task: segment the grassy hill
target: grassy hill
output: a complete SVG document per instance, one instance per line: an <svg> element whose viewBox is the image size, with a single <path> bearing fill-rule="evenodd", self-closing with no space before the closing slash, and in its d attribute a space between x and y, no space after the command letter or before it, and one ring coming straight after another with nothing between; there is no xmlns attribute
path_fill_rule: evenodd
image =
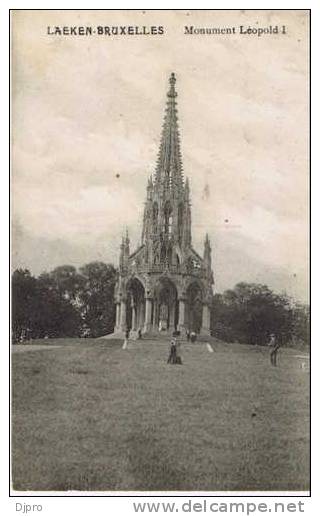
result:
<svg viewBox="0 0 320 516"><path fill-rule="evenodd" d="M168 344L157 341L133 341L127 350L121 350L122 342L114 340L58 339L37 342L34 346L14 346L12 361L12 456L13 488L17 490L135 490L139 491L162 490L192 491L245 490L307 490L309 486L309 375L307 367L301 366L306 360L293 350L280 350L279 368L270 367L268 349L241 345L216 343L214 353L210 353L204 343L183 345L183 365L167 365Z"/></svg>

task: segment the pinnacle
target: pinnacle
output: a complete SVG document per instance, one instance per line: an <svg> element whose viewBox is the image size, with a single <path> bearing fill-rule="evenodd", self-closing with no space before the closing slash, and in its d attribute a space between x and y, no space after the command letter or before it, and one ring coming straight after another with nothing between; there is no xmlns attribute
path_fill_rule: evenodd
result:
<svg viewBox="0 0 320 516"><path fill-rule="evenodd" d="M170 85L170 89L168 93L167 94L168 97L172 97L173 98L177 96L177 94L175 90L175 87L176 79L175 75L172 71L169 81Z"/></svg>
<svg viewBox="0 0 320 516"><path fill-rule="evenodd" d="M180 137L178 129L178 120L175 97L177 96L175 89L176 78L174 73L171 73L169 80L170 88L167 94L168 98L162 130L156 168L156 179L157 183L162 183L165 176L169 175L169 182L171 186L178 186L183 185L182 166L182 161L180 147Z"/></svg>

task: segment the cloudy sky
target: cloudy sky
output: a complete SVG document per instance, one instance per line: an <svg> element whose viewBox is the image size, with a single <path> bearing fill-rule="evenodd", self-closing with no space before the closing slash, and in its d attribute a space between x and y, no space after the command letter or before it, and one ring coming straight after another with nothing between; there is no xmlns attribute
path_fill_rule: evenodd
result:
<svg viewBox="0 0 320 516"><path fill-rule="evenodd" d="M209 233L212 242L216 292L232 287L239 281L262 282L305 301L308 295L308 20L305 11L149 11L145 12L87 11L22 11L14 13L12 53L13 101L12 231L13 237L13 267L28 267L35 275L61 264L81 265L93 260L117 262L119 245L124 228L128 226L133 249L140 241L141 221L147 178L154 172L170 74L173 70L177 77L178 104L184 171L191 183L193 236L194 246L201 254L205 232ZM164 25L164 36L48 36L47 26L95 26L124 25ZM272 27L285 25L287 34L243 35L185 35L185 25L197 27Z"/></svg>

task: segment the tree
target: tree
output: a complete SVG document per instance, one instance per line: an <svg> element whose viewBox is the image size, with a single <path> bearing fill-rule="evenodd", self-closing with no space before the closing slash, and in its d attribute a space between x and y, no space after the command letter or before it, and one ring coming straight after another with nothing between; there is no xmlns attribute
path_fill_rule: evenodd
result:
<svg viewBox="0 0 320 516"><path fill-rule="evenodd" d="M67 337L78 336L80 331L81 321L79 310L73 305L71 301L62 295L55 278L51 273L43 273L38 277L36 288L36 295L33 319L33 336L40 338L47 335L51 337Z"/></svg>
<svg viewBox="0 0 320 516"><path fill-rule="evenodd" d="M82 317L85 324L90 330L91 336L95 337L107 334L113 331L115 317L114 294L114 290L117 274L116 270L113 265L100 262L92 262L80 268L80 272L83 278L81 291L79 297L82 308Z"/></svg>
<svg viewBox="0 0 320 516"><path fill-rule="evenodd" d="M78 273L75 267L70 265L64 265L55 268L50 274L50 278L51 277L61 297L73 303L77 304L80 293L83 287L84 279L82 275Z"/></svg>
<svg viewBox="0 0 320 516"><path fill-rule="evenodd" d="M212 311L211 318L211 331L216 337L220 339L228 342L232 342L236 340L236 336L234 330L232 322L232 304L227 304L225 299L222 294L215 294L213 297Z"/></svg>
<svg viewBox="0 0 320 516"><path fill-rule="evenodd" d="M53 337L79 336L85 327L90 329L90 335L97 336L109 333L113 330L115 314L114 299L114 290L116 279L116 269L111 265L107 265L101 262L93 262L82 267L79 273L74 266L64 265L56 268L49 273L43 273L37 278L33 277L28 270L19 269L14 272L12 278L12 323L14 340L18 340L23 332L27 332L34 338L42 338L47 335Z"/></svg>
<svg viewBox="0 0 320 516"><path fill-rule="evenodd" d="M270 288L265 285L257 284L251 284L242 282L236 285L233 290L228 290L218 297L214 296L213 313L213 333L217 336L226 340L236 341L253 344L263 344L268 340L270 333L275 333L281 341L286 342L291 339L292 327L292 311L290 301L286 296L275 294Z"/></svg>
<svg viewBox="0 0 320 516"><path fill-rule="evenodd" d="M292 332L293 344L300 346L310 346L310 311L309 306L302 304L298 303L293 306L292 312L293 314Z"/></svg>
<svg viewBox="0 0 320 516"><path fill-rule="evenodd" d="M17 269L12 276L12 322L13 342L17 341L20 339L22 332L32 328L33 320L34 306L36 294L36 278L33 277L28 269Z"/></svg>

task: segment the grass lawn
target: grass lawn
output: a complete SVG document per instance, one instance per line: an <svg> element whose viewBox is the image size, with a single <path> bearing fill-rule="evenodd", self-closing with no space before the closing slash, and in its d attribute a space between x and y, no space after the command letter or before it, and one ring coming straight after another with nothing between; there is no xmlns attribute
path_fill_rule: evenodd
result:
<svg viewBox="0 0 320 516"><path fill-rule="evenodd" d="M166 365L168 344L157 341L132 342L127 350L122 350L120 340L58 339L37 342L33 347L14 346L12 361L12 466L13 486L14 490L112 490L150 491L154 490L201 491L235 490L309 490L309 375L307 367L301 367L303 353L292 350L280 350L279 367L273 368L269 363L269 350L234 344L216 343L214 354L202 343L183 345L183 365Z"/></svg>

